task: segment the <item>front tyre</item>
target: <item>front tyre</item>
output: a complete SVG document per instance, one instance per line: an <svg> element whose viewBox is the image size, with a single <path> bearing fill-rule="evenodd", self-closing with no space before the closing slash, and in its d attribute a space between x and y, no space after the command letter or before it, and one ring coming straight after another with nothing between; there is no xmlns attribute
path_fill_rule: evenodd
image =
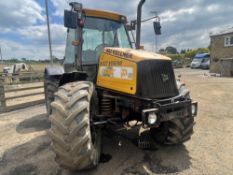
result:
<svg viewBox="0 0 233 175"><path fill-rule="evenodd" d="M95 128L91 127L91 119L95 112L98 107L96 101L97 100L94 89L93 83L85 81L78 82L74 82L66 84L60 87L55 95L55 100L51 103L52 109L52 113L49 118L51 122L51 129L48 131L52 141L52 147L56 155L56 161L62 166L68 169L73 170L80 170L92 168L97 166L100 157L101 139L101 132Z"/></svg>
<svg viewBox="0 0 233 175"><path fill-rule="evenodd" d="M160 127L158 128L154 128L150 130L151 134L155 141L159 142L159 143L167 145L180 144L190 139L192 134L193 134L194 119L192 116L191 118L185 117L187 118L183 118L173 119L173 120L161 123ZM179 93L183 95L184 97L189 98L190 98L189 92L185 86L185 85L179 82L178 83Z"/></svg>

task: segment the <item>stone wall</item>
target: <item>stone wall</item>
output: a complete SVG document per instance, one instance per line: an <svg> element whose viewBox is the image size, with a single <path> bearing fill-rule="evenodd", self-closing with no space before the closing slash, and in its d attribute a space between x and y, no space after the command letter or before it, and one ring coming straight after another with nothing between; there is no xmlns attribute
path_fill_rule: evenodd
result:
<svg viewBox="0 0 233 175"><path fill-rule="evenodd" d="M233 58L233 46L231 46L225 47L224 44L225 41L224 40L225 36L233 35L233 33L229 34L228 34L216 36L211 36L210 51L211 62L210 67L210 72L215 73L220 73L220 59L223 58Z"/></svg>

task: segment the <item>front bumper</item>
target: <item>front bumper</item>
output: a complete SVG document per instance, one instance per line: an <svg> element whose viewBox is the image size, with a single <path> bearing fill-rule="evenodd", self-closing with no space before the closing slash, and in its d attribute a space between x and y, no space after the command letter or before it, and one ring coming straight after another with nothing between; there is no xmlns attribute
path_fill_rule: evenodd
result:
<svg viewBox="0 0 233 175"><path fill-rule="evenodd" d="M200 68L201 65L199 64L191 64L191 66L189 67L194 68Z"/></svg>
<svg viewBox="0 0 233 175"><path fill-rule="evenodd" d="M194 117L197 115L198 103L196 102L194 102L190 99L171 99L173 100L161 101L152 101L152 108L142 110L142 123L145 128L149 127L153 127L158 125L162 122L163 122L179 118L189 118Z"/></svg>

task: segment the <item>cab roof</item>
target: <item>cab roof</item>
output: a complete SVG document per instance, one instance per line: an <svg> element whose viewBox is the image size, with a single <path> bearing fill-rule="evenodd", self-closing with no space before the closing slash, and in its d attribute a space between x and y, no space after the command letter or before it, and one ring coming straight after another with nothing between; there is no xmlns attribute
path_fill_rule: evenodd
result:
<svg viewBox="0 0 233 175"><path fill-rule="evenodd" d="M102 10L90 9L86 9L86 8L82 10L85 12L86 16L93 17L103 18L117 21L121 22L123 21L127 22L127 20L126 16L113 12L106 11Z"/></svg>

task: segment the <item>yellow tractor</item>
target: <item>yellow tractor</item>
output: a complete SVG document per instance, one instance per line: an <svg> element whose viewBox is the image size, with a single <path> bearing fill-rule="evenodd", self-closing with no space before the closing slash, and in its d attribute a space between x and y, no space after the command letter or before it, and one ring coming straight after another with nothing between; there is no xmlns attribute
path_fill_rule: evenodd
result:
<svg viewBox="0 0 233 175"><path fill-rule="evenodd" d="M137 127L140 126L150 132L149 136L161 144L179 144L189 140L193 132L194 118L197 113L197 103L192 101L184 84L176 80L171 60L170 58L154 53L140 50L141 10L145 0L140 0L138 7L137 19L129 24L126 17L120 14L97 10L83 8L82 4L78 3L70 3L71 10L65 10L64 17L64 24L67 29L67 37L64 64L62 67L52 66L45 68L45 87L46 105L51 123L51 129L48 131L52 141L52 147L56 155L56 161L62 166L71 170L80 170L92 168L97 166L100 158L101 150L101 140L102 130L106 127L110 128L115 125L127 126L133 128L134 126L130 125L131 121L137 121ZM128 31L136 29L136 49L133 49L133 45L130 39ZM160 22L154 24L156 34L160 34Z"/></svg>

